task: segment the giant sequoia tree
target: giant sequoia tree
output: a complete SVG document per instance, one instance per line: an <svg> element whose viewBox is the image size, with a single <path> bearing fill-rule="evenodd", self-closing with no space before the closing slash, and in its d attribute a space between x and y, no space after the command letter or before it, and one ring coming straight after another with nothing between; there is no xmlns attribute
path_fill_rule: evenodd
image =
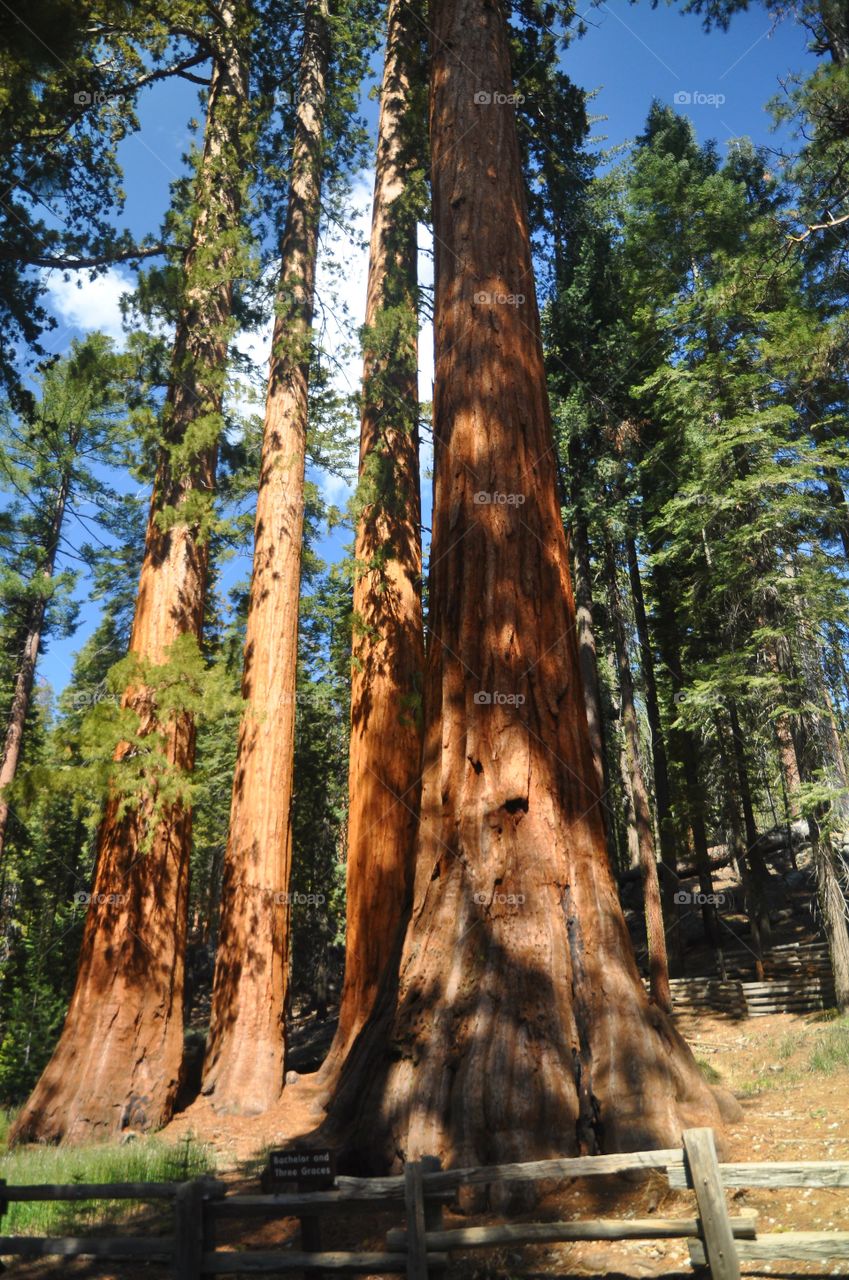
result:
<svg viewBox="0 0 849 1280"><path fill-rule="evenodd" d="M421 551L418 442L417 331L417 221L420 210L416 177L421 155L417 84L421 60L421 25L406 0L390 0L378 136L367 300L354 605L348 835L346 964L337 1035L323 1074L336 1066L370 1012L384 972L394 955L412 888L412 856L418 810L421 761L421 683L424 661L421 595Z"/></svg>
<svg viewBox="0 0 849 1280"><path fill-rule="evenodd" d="M309 377L322 181L330 35L327 0L310 0L306 8L289 201L282 245L255 525L254 555L245 645L242 691L246 707L240 726L222 894L222 908L203 1089L218 1109L247 1113L260 1112L276 1101L283 1086L285 1043L283 1017L288 975L289 884L292 850L291 814L301 550L303 530Z"/></svg>
<svg viewBox="0 0 849 1280"><path fill-rule="evenodd" d="M384 987L374 1014L351 1051L330 1121L345 1129L351 1149L380 1160L429 1152L460 1163L567 1151L625 1149L678 1142L682 1124L720 1123L719 1107L680 1036L643 992L607 859L579 673L565 537L561 520L512 91L506 18L502 7L483 0L435 0L430 13L433 34L430 115L436 257L435 491L430 586L430 638L425 680L425 753L413 908L396 981Z"/></svg>
<svg viewBox="0 0 849 1280"><path fill-rule="evenodd" d="M59 1044L15 1125L15 1139L78 1140L113 1134L124 1128L155 1128L170 1117L179 1083L183 1049L183 984L191 823L190 811L181 802L161 804L155 786L130 809L117 795L109 801L98 833L96 872L75 987ZM129 652L142 663L164 664L176 640L201 636L208 565L208 532L230 331L233 278L239 263L239 217L243 182L246 79L243 51L246 7L231 3L223 5L209 43L214 51L204 144L196 177L192 232L183 267L182 295L163 421L163 441L150 512ZM192 769L195 727L188 713L160 719L153 690L138 681L125 691L123 705L137 714L140 734L163 735L169 766L182 773ZM128 742L118 752L129 761L137 750Z"/></svg>

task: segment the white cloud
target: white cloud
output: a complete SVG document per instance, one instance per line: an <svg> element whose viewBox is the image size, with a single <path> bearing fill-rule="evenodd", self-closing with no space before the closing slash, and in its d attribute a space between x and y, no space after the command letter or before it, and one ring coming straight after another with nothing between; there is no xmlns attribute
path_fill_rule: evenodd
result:
<svg viewBox="0 0 849 1280"><path fill-rule="evenodd" d="M124 338L120 305L121 296L134 288L133 278L116 268L110 268L107 272L92 279L87 272L81 272L66 278L61 271L54 270L43 273L50 303L57 316L70 328L86 332L100 330L119 342Z"/></svg>

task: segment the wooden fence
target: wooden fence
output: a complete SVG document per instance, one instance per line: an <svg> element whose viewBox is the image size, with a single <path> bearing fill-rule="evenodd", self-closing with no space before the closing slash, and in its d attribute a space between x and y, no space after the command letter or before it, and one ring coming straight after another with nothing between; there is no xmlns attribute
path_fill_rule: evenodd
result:
<svg viewBox="0 0 849 1280"><path fill-rule="evenodd" d="M835 1001L833 976L826 942L813 942L776 945L764 954L764 978L759 980L754 975L755 957L750 950L740 947L723 949L724 976L704 975L671 979L670 984L674 1012L693 1014L712 1012L738 1019L762 1016L772 1013L805 1013L832 1007Z"/></svg>
<svg viewBox="0 0 849 1280"><path fill-rule="evenodd" d="M829 1265L849 1258L849 1231L758 1233L755 1215L729 1216L725 1193L726 1188L849 1187L849 1162L719 1164L711 1129L686 1130L682 1148L617 1155L555 1159L528 1163L442 1170L432 1157L408 1164L403 1175L365 1179L338 1177L332 1190L273 1195L230 1195L223 1184L207 1178L184 1183L50 1186L0 1186L0 1209L12 1201L157 1200L174 1202L174 1233L158 1238L92 1236L84 1238L0 1237L0 1255L33 1258L51 1256L158 1262L168 1265L175 1280L199 1280L206 1276L291 1272L396 1273L414 1280L427 1280L429 1270L444 1272L453 1251L500 1246L597 1240L688 1238L692 1264L709 1268L713 1280L738 1280L741 1261L814 1261ZM443 1206L463 1186L510 1184L615 1175L651 1170L664 1174L671 1189L694 1191L694 1216L677 1218L609 1219L507 1223L446 1229L442 1222ZM405 1225L388 1231L385 1251L324 1251L321 1242L323 1220L366 1212L396 1211ZM300 1249L246 1250L219 1248L216 1243L217 1227L222 1223L252 1219L301 1219Z"/></svg>

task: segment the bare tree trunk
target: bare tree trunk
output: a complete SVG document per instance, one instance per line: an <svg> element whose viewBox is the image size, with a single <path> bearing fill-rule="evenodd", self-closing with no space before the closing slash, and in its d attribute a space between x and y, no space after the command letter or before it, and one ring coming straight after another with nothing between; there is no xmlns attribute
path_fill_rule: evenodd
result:
<svg viewBox="0 0 849 1280"><path fill-rule="evenodd" d="M413 854L420 799L424 641L421 598L421 551L418 443L417 308L417 206L411 184L421 157L410 103L412 89L421 59L421 23L405 0L390 0L379 124L368 285L360 451L360 512L357 526L348 823L346 963L337 1034L321 1075L325 1083L331 1078L372 1009L381 982L408 917L412 891Z"/></svg>
<svg viewBox="0 0 849 1280"><path fill-rule="evenodd" d="M639 861L642 882L649 962L650 994L655 1003L667 1012L672 1012L666 940L649 800L640 757L639 727L636 710L633 679L630 665L621 594L619 589L616 560L612 544L608 538L605 544L606 571L622 708L622 719L628 773L636 823Z"/></svg>
<svg viewBox="0 0 849 1280"><path fill-rule="evenodd" d="M703 898L701 913L707 942L718 954L721 971L723 967L718 916L713 901L713 886L704 813L704 803L699 775L699 756L698 745L691 731L684 728L670 729L670 748L681 767L684 775L687 814L693 841L693 850L699 882L699 890ZM658 572L658 589L657 594L660 623L658 634L663 659L671 677L676 696L684 689L684 677L678 645L677 622L671 600L671 584Z"/></svg>
<svg viewBox="0 0 849 1280"><path fill-rule="evenodd" d="M578 650L593 761L600 796L604 797L608 791L607 764L604 741L604 724L602 715L597 653L594 628L591 569L586 525L580 517L574 520L570 532L573 566Z"/></svg>
<svg viewBox="0 0 849 1280"><path fill-rule="evenodd" d="M622 806L624 810L625 848L626 857L619 860L618 865L614 864L616 872L620 874L640 867L640 855L639 836L629 763L626 737L623 729L619 741L619 768L622 792Z"/></svg>
<svg viewBox="0 0 849 1280"><path fill-rule="evenodd" d="M30 609L20 662L15 678L0 770L0 861L2 861L10 810L6 790L15 780L22 749L26 718L29 710L46 609L46 598L40 593ZM54 504L50 531L45 550L45 559L39 575L47 582L52 580L71 482L70 472L66 472L62 477ZM71 448L76 444L72 439Z"/></svg>
<svg viewBox="0 0 849 1280"><path fill-rule="evenodd" d="M98 833L96 871L73 996L58 1046L16 1123L12 1140L84 1141L111 1136L125 1128L158 1128L170 1118L179 1085L183 1048L183 995L191 816L184 806L172 803L151 822L153 798L122 814L117 797L109 801ZM186 296L178 323L165 414L166 438L152 497L130 652L157 665L166 662L171 645L183 635L201 637L208 566L208 546L197 507L209 505L214 490L217 440L231 315L232 275L238 258L234 240L239 225L246 74L239 51L239 10L228 2L221 9L209 96L204 148L196 181L197 215L185 264ZM192 769L196 734L189 714L160 722L152 690L137 686L127 689L122 703L139 713L141 733L164 733L168 761L178 772ZM228 230L220 253L210 260L210 244ZM127 743L118 752L119 760L133 750Z"/></svg>
<svg viewBox="0 0 849 1280"><path fill-rule="evenodd" d="M766 897L769 873L759 848L749 776L739 715L735 699L728 699L732 749L743 816L746 842L745 857L746 866L750 876L750 917L753 921L759 955L762 959L763 948L769 945L771 926Z"/></svg>
<svg viewBox="0 0 849 1280"><path fill-rule="evenodd" d="M748 854L758 839L751 807L751 801L738 803L743 786L748 787L748 774L743 760L745 784L741 783L739 750L742 744L735 736L733 725L739 726L735 709L730 725L718 712L713 716L723 785L726 797L726 811L730 828L729 846L734 852L734 863L741 878L744 890L746 912L749 917L756 977L761 981L765 974L763 960L764 949L760 922L764 912L761 886L755 882ZM729 736L733 744L730 753L728 749ZM766 870L761 858L761 866Z"/></svg>
<svg viewBox="0 0 849 1280"><path fill-rule="evenodd" d="M651 741L657 815L663 876L660 884L670 965L673 974L683 971L683 944L680 926L680 912L674 897L679 884L676 838L672 813L668 761L658 698L654 659L635 540L631 535L625 535L629 574L640 652Z"/></svg>
<svg viewBox="0 0 849 1280"><path fill-rule="evenodd" d="M260 1113L279 1099L285 1072L285 1005L287 989L290 914L288 900L292 847L291 813L298 627L310 355L320 208L329 37L326 0L309 0L306 11L290 194L283 238L255 524L253 569L247 622L242 689L246 705L240 727L222 891L222 901L203 1089L220 1111L244 1114Z"/></svg>
<svg viewBox="0 0 849 1280"><path fill-rule="evenodd" d="M642 989L606 852L580 678L565 533L561 521L516 125L512 108L507 26L502 7L487 0L433 0L432 15L431 133L436 263L435 487L423 785L413 909L395 984L387 985L344 1067L328 1126L361 1158L379 1162L436 1153L447 1163L529 1158L554 1152L632 1148L678 1140L682 1123L720 1124L719 1106L673 1026Z"/></svg>
<svg viewBox="0 0 849 1280"><path fill-rule="evenodd" d="M590 552L585 519L579 511L573 520L570 532L576 613L578 652L593 759L605 828L608 852L612 866L617 862L616 825L611 802L611 782L609 771L594 622Z"/></svg>

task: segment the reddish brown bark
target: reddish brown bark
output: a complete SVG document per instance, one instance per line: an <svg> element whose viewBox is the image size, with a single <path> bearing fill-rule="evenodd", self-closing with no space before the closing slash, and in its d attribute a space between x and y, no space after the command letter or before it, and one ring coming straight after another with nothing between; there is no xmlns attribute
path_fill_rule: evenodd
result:
<svg viewBox="0 0 849 1280"><path fill-rule="evenodd" d="M572 524L570 539L573 563L578 651L585 701L590 742L599 796L606 798L609 786L599 679L597 651L593 621L593 605L590 561L586 525L579 515Z"/></svg>
<svg viewBox="0 0 849 1280"><path fill-rule="evenodd" d="M621 714L626 757L637 835L639 864L642 882L649 962L650 995L654 1002L668 1013L672 1011L666 939L650 807L640 755L639 727L636 709L633 678L630 665L621 594L618 581L616 560L611 542L607 540L605 548L606 569L621 700Z"/></svg>
<svg viewBox="0 0 849 1280"><path fill-rule="evenodd" d="M606 854L579 672L566 544L557 497L551 431L510 78L506 17L488 0L435 0L432 6L431 136L436 256L435 487L423 786L413 907L394 993L387 988L349 1056L330 1118L355 1152L379 1162L429 1153L460 1164L598 1148L636 1148L678 1140L683 1123L720 1124L719 1109L683 1041L642 989Z"/></svg>
<svg viewBox="0 0 849 1280"><path fill-rule="evenodd" d="M183 806L171 805L150 830L152 799L120 817L117 798L109 802L98 833L96 870L75 987L59 1044L15 1125L12 1139L81 1141L110 1136L125 1128L154 1129L170 1118L179 1083L183 1046L183 989L191 815ZM233 237L239 218L241 133L247 82L235 32L236 8L222 5L218 49L213 64L204 147L197 180L198 212L186 261L186 301L178 323L165 418L166 440L152 496L130 651L142 659L161 665L179 636L201 636L209 550L195 513L198 496L212 494L217 449L208 427L220 412L231 305L231 274L235 260ZM122 702L139 713L141 734L155 730L165 734L168 763L178 770L190 771L194 756L194 725L188 715L166 724L159 721L152 691L139 686L128 689ZM209 239L230 228L220 255L210 262ZM188 455L190 433L200 425L206 442ZM184 505L191 504L191 522L178 518ZM164 510L176 512L166 524L161 517Z"/></svg>
<svg viewBox="0 0 849 1280"><path fill-rule="evenodd" d="M424 661L424 637L422 620L417 367L417 205L410 184L418 160L410 98L421 42L421 23L405 0L390 0L379 124L369 270L360 450L360 512L357 525L348 822L346 964L337 1035L321 1076L328 1081L373 1007L380 983L394 953L409 910L420 787L422 731L421 697Z"/></svg>
<svg viewBox="0 0 849 1280"><path fill-rule="evenodd" d="M290 193L283 237L256 513L253 567L247 622L242 688L246 706L240 726L222 890L222 903L203 1089L219 1110L243 1114L260 1113L278 1099L284 1083L285 1055L283 1015L287 984L289 910L287 897L291 864L291 821L298 624L310 352L319 225L328 48L326 0L309 0L306 10Z"/></svg>

